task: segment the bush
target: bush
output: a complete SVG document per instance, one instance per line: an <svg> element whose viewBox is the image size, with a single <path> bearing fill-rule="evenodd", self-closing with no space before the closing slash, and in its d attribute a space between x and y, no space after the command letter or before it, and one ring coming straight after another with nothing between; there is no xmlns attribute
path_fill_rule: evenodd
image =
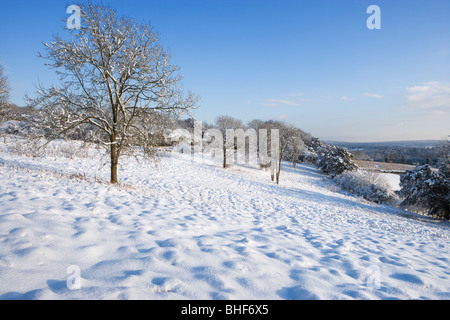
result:
<svg viewBox="0 0 450 320"><path fill-rule="evenodd" d="M341 187L346 190L356 194L370 201L378 203L391 203L395 198L395 194L388 182L377 173L359 170L355 171L347 171L336 176L333 180Z"/></svg>
<svg viewBox="0 0 450 320"><path fill-rule="evenodd" d="M332 177L334 177L346 171L354 171L358 169L356 165L352 160L352 156L345 148L339 147L332 145L328 145L321 148L318 155L317 160L317 164L320 170Z"/></svg>
<svg viewBox="0 0 450 320"><path fill-rule="evenodd" d="M403 199L402 206L416 206L419 210L424 211L430 215L449 220L450 216L450 178L449 161L448 160L442 164L439 171L433 171L429 165L417 166L412 170L408 170L400 178L400 189L398 193Z"/></svg>
<svg viewBox="0 0 450 320"><path fill-rule="evenodd" d="M299 161L305 163L311 163L313 164L317 162L317 154L313 151L308 149L304 150L301 151L298 158Z"/></svg>
<svg viewBox="0 0 450 320"><path fill-rule="evenodd" d="M22 110L16 110L7 116L1 119L0 129L0 133L5 134L17 135L24 137L33 137L40 136L45 134L45 130L42 125L43 120L39 112L33 112L33 110L29 108L23 108L15 107L18 109L24 109Z"/></svg>

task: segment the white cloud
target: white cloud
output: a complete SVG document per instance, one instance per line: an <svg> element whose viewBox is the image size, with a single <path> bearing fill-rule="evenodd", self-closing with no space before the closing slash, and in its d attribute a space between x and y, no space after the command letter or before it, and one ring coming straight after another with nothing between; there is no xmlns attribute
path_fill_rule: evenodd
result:
<svg viewBox="0 0 450 320"><path fill-rule="evenodd" d="M411 106L421 108L435 109L442 114L443 109L450 109L450 83L441 83L437 81L433 81L407 88L406 89L409 93L406 97L407 102Z"/></svg>
<svg viewBox="0 0 450 320"><path fill-rule="evenodd" d="M373 98L380 99L384 97L378 94L366 93L364 95L368 97Z"/></svg>
<svg viewBox="0 0 450 320"><path fill-rule="evenodd" d="M276 99L266 99L262 104L265 106L279 107L280 106L298 106L298 103L295 102L290 100Z"/></svg>
<svg viewBox="0 0 450 320"><path fill-rule="evenodd" d="M352 101L353 99L347 97L347 96L343 96L339 98L340 100L345 101Z"/></svg>

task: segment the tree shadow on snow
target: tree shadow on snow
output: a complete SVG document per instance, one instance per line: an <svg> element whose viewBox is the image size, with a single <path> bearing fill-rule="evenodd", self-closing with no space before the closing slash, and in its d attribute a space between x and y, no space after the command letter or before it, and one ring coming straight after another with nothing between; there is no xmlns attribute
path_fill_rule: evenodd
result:
<svg viewBox="0 0 450 320"><path fill-rule="evenodd" d="M282 299L289 300L319 300L319 297L311 292L305 289L300 286L295 286L293 287L284 287L281 289L276 291L276 294L282 298Z"/></svg>

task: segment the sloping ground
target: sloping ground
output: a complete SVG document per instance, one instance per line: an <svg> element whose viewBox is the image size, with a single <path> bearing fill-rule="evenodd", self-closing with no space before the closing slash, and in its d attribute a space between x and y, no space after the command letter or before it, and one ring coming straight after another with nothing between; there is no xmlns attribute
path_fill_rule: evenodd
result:
<svg viewBox="0 0 450 320"><path fill-rule="evenodd" d="M85 149L68 157L58 156L58 150L75 150L70 143L62 142L44 157L34 158L17 155L8 151L12 144L10 140L7 145L0 143L0 298L5 299L396 299L450 299L449 240L449 223L411 214L389 206L373 204L342 191L312 166L300 165L295 169L287 168L282 173L280 187L270 181L269 173L250 167L236 166L226 170L214 165L178 156L164 155L158 164L123 157L119 174L122 184L116 187L106 183L109 173L95 149Z"/></svg>

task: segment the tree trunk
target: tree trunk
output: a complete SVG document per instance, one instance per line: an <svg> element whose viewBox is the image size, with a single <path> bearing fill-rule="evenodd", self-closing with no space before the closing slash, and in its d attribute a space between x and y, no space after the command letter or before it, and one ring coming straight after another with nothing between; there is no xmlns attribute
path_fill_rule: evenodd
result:
<svg viewBox="0 0 450 320"><path fill-rule="evenodd" d="M116 162L111 162L111 181L109 181L113 184L117 184L118 182L117 173L118 163Z"/></svg>
<svg viewBox="0 0 450 320"><path fill-rule="evenodd" d="M281 151L280 154L279 158L277 162L276 169L276 184L279 184L279 178L281 170L282 155Z"/></svg>
<svg viewBox="0 0 450 320"><path fill-rule="evenodd" d="M277 168L276 175L276 184L279 184L279 179L281 168L281 166Z"/></svg>
<svg viewBox="0 0 450 320"><path fill-rule="evenodd" d="M276 169L276 160L272 157L270 164L271 177L271 181L275 181L274 180Z"/></svg>
<svg viewBox="0 0 450 320"><path fill-rule="evenodd" d="M227 152L225 144L223 146L223 168L226 169L227 163Z"/></svg>
<svg viewBox="0 0 450 320"><path fill-rule="evenodd" d="M118 182L117 172L118 166L118 159L116 150L117 148L115 141L111 143L111 178L110 182L113 184L117 184Z"/></svg>

